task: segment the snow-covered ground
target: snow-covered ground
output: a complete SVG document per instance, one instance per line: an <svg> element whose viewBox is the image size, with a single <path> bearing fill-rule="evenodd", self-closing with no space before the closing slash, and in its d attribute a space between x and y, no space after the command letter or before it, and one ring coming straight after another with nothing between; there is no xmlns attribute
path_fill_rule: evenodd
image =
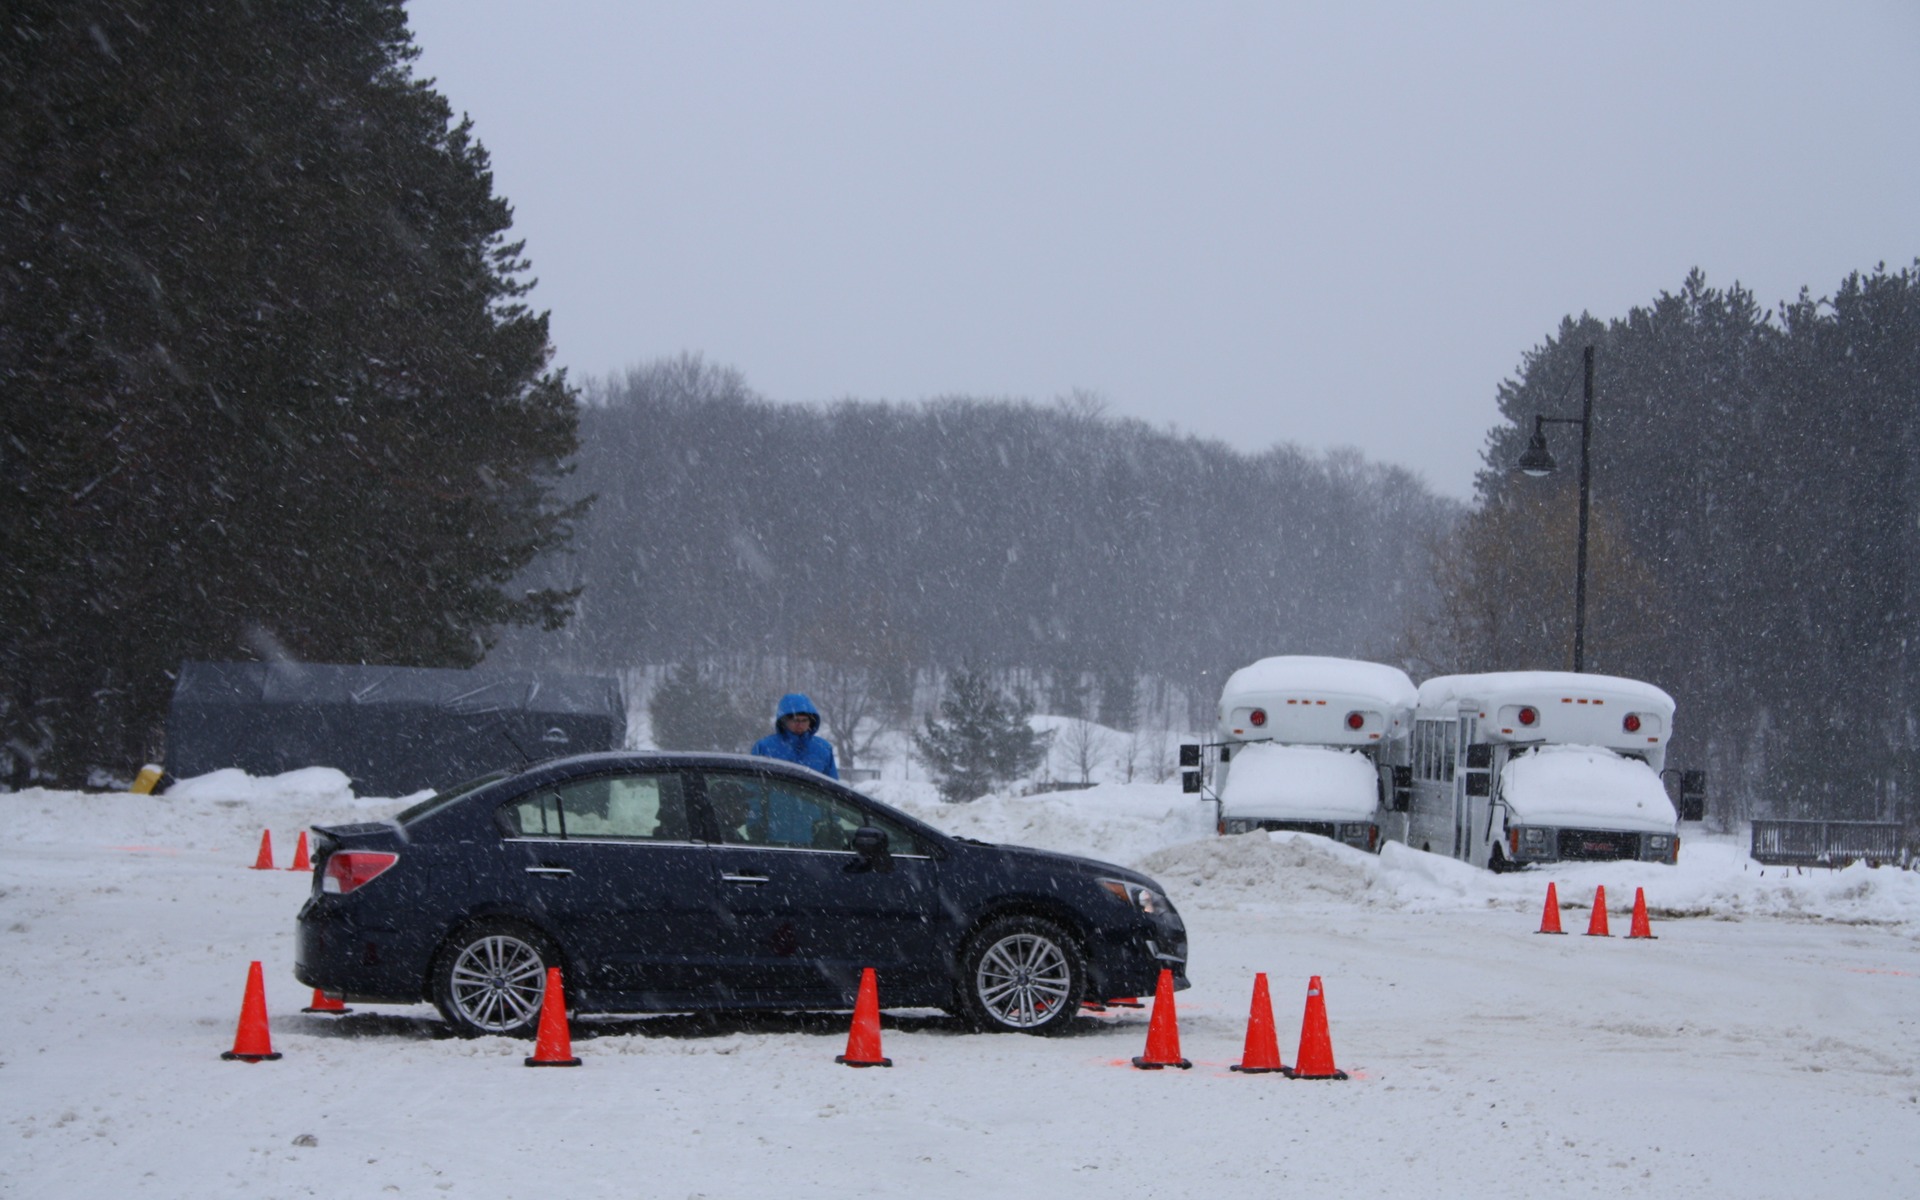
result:
<svg viewBox="0 0 1920 1200"><path fill-rule="evenodd" d="M303 873L250 870L264 829L284 867L304 826L393 813L401 801L352 797L338 773L316 769L264 781L226 773L183 782L163 797L35 791L0 795L0 1140L0 1193L10 1196L339 1197L1114 1197L1780 1197L1920 1195L1920 874L1895 870L1762 871L1735 841L1688 833L1679 867L1602 863L1501 877L1391 845L1377 858L1295 834L1211 837L1208 810L1170 784L1118 785L947 808L924 782L888 779L868 789L958 834L1076 851L1143 867L1162 882L1190 924L1194 987L1178 997L1180 1044L1192 1071L1138 1072L1126 1064L1145 1047L1146 1010L1090 1015L1066 1038L966 1035L937 1013L888 1013L883 1035L892 1070L851 1070L833 1063L847 1041L844 1015L705 1024L685 1017L579 1020L572 1037L579 1070L524 1070L527 1043L444 1038L430 1008L362 1008L343 1018L301 1014L312 995L291 978L293 917L310 883ZM1283 1055L1293 1062L1308 978L1323 978L1333 1051L1349 1082L1310 1082L1237 1074L1255 971L1269 974ZM228 1063L249 961L262 960L277 1063ZM1645 888L1657 940L1626 939L1635 887ZM1548 881L1556 883L1568 937L1537 935ZM1583 937L1596 886L1606 886L1614 937Z"/></svg>

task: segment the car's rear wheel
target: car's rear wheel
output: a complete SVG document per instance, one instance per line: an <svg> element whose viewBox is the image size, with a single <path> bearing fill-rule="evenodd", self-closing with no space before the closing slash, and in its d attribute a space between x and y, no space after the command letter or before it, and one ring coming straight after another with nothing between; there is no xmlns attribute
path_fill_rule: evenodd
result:
<svg viewBox="0 0 1920 1200"><path fill-rule="evenodd" d="M960 1001L962 1016L974 1027L992 1031L1049 1034L1064 1030L1078 1009L1086 989L1086 962L1073 938L1057 923L1037 916L1008 916L989 921L969 942L963 956Z"/></svg>
<svg viewBox="0 0 1920 1200"><path fill-rule="evenodd" d="M494 1035L529 1037L536 1031L545 991L547 967L559 964L557 954L543 936L515 922L491 921L470 925L449 938L437 959L433 981L433 1001L448 1024L463 1037Z"/></svg>

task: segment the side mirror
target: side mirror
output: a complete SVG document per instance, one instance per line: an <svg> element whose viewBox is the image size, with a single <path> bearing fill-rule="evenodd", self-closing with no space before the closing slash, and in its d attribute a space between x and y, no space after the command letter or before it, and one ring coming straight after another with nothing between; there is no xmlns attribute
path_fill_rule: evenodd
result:
<svg viewBox="0 0 1920 1200"><path fill-rule="evenodd" d="M1393 794L1391 800L1391 810L1395 812L1410 812L1412 789L1412 770L1410 766L1392 766Z"/></svg>
<svg viewBox="0 0 1920 1200"><path fill-rule="evenodd" d="M884 830L870 826L863 826L856 829L851 837L852 848L859 857L863 869L881 873L891 872L894 864L890 851L889 836Z"/></svg>
<svg viewBox="0 0 1920 1200"><path fill-rule="evenodd" d="M1202 746L1198 743L1184 742L1179 745L1178 761L1183 794L1199 794L1202 790Z"/></svg>
<svg viewBox="0 0 1920 1200"><path fill-rule="evenodd" d="M1473 743L1468 745L1466 755L1466 770L1489 770L1492 762L1492 745L1487 743Z"/></svg>
<svg viewBox="0 0 1920 1200"><path fill-rule="evenodd" d="M1703 770L1682 770L1680 774L1679 818L1683 821L1704 821L1706 809L1707 773Z"/></svg>

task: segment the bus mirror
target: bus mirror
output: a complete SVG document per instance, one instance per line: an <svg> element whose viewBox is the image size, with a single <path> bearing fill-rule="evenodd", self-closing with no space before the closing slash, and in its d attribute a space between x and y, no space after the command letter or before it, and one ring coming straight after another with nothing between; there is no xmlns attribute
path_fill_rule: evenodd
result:
<svg viewBox="0 0 1920 1200"><path fill-rule="evenodd" d="M1222 763L1229 762L1232 756L1232 748L1228 746L1220 746L1219 759Z"/></svg>
<svg viewBox="0 0 1920 1200"><path fill-rule="evenodd" d="M1465 794L1472 797L1482 797L1491 795L1491 776L1489 772L1481 771L1472 771L1465 774Z"/></svg>
<svg viewBox="0 0 1920 1200"><path fill-rule="evenodd" d="M1470 771L1484 771L1490 769L1492 761L1492 745L1487 743L1474 743L1467 746L1466 761L1466 769Z"/></svg>
<svg viewBox="0 0 1920 1200"><path fill-rule="evenodd" d="M1200 770L1196 767L1181 770L1182 793L1187 794L1197 794L1202 791Z"/></svg>
<svg viewBox="0 0 1920 1200"><path fill-rule="evenodd" d="M1179 748L1179 767L1184 768L1200 767L1201 763L1201 746L1197 743L1182 743Z"/></svg>
<svg viewBox="0 0 1920 1200"><path fill-rule="evenodd" d="M1392 771L1392 783L1393 791L1390 807L1393 812L1410 812L1412 788L1412 770L1410 766L1393 766Z"/></svg>
<svg viewBox="0 0 1920 1200"><path fill-rule="evenodd" d="M1680 774L1680 820L1685 821L1703 821L1705 816L1707 783L1705 770L1682 770Z"/></svg>

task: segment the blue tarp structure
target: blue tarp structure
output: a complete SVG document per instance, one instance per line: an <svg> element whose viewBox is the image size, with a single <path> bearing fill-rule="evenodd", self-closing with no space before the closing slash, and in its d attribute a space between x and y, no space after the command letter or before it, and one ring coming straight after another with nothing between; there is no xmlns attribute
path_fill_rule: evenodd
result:
<svg viewBox="0 0 1920 1200"><path fill-rule="evenodd" d="M166 734L166 771L175 778L187 778L230 767L261 777L312 766L334 767L350 775L357 795L396 797L449 786L489 771L567 754L622 748L627 723L618 681L612 677L519 671L437 669L279 662L191 662L182 665L170 705Z"/></svg>

